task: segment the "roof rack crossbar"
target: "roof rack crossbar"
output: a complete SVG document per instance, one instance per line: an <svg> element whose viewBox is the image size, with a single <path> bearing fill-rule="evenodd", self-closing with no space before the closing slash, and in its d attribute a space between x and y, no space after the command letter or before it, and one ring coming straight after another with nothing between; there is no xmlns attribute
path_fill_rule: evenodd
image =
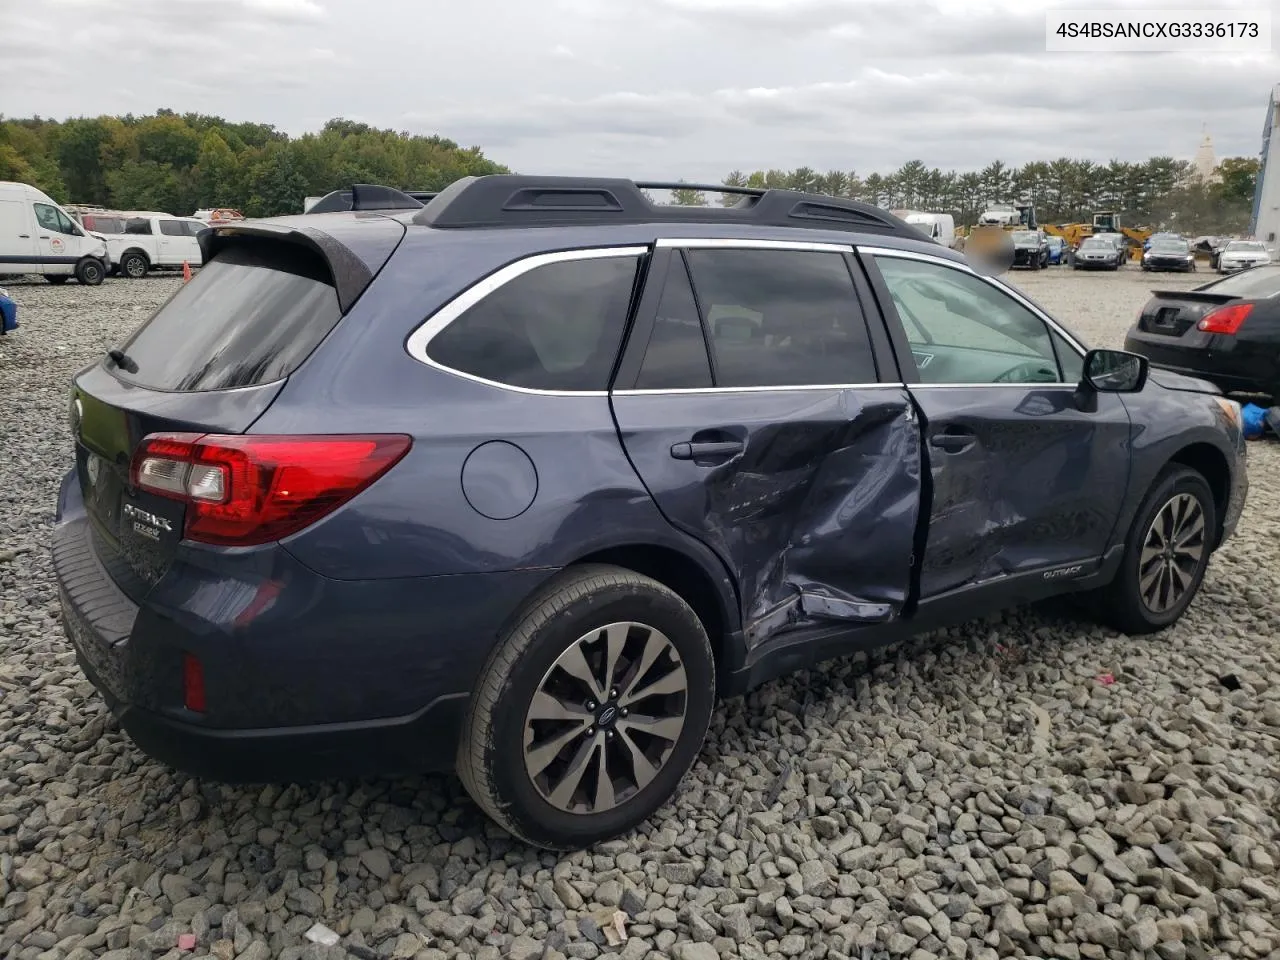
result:
<svg viewBox="0 0 1280 960"><path fill-rule="evenodd" d="M660 223L710 223L809 228L883 234L921 241L921 231L887 211L867 203L844 198L781 189L651 181L634 181L621 178L544 176L502 174L465 177L449 185L413 216L414 223L442 229ZM715 192L743 196L739 202L726 206L665 205L651 202L643 191L652 189Z"/></svg>
<svg viewBox="0 0 1280 960"><path fill-rule="evenodd" d="M402 191L396 188L372 184L352 184L350 188L335 190L321 198L308 212L313 213L323 213L345 211L394 210L412 210L421 208L437 196L437 192L417 191Z"/></svg>

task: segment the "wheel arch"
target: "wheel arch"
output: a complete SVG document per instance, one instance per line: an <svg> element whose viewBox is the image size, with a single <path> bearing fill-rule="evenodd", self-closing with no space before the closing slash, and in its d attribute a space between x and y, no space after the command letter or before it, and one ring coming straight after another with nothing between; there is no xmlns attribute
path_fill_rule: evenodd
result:
<svg viewBox="0 0 1280 960"><path fill-rule="evenodd" d="M1216 515L1216 529L1214 533L1214 549L1221 545L1228 501L1231 488L1231 472L1226 456L1212 443L1200 441L1186 445L1174 453L1163 466L1178 464L1194 470L1204 477L1213 495Z"/></svg>
<svg viewBox="0 0 1280 960"><path fill-rule="evenodd" d="M142 257L150 267L152 263L148 254L144 248L133 246L124 250L120 255L119 261L123 262L124 258L132 254L136 254Z"/></svg>
<svg viewBox="0 0 1280 960"><path fill-rule="evenodd" d="M704 626L715 658L717 673L733 668L735 655L741 653L732 649L733 638L739 634L740 619L736 607L737 598L717 584L717 577L698 559L670 545L641 542L627 542L595 549L573 560L565 569L591 564L607 564L623 568L653 579L677 593L693 610ZM727 575L720 570L721 581Z"/></svg>

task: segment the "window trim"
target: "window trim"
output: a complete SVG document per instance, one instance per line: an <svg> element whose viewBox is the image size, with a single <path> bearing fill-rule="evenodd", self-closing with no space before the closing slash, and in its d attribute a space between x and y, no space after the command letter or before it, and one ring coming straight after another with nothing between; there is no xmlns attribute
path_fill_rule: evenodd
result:
<svg viewBox="0 0 1280 960"><path fill-rule="evenodd" d="M1075 338L1050 316L1012 288L997 279L980 274L968 264L916 252L876 246L858 246L858 252L870 258L887 257L920 261L956 270L984 282L1013 299L1043 322L1075 351L1082 361L1087 351ZM1005 389L1016 388L1025 390L1058 387L1068 387L1074 390L1079 386L1078 382L1060 381L1033 383L912 383L907 385L909 389L971 389L980 387ZM901 327L902 319L895 314L895 318ZM1061 370L1061 362L1055 355L1055 359Z"/></svg>
<svg viewBox="0 0 1280 960"><path fill-rule="evenodd" d="M844 255L846 269L850 266L848 258L853 256L855 248L853 243L837 243L776 239L690 237L664 237L656 241L655 248L673 253L687 249L754 249L833 253ZM856 389L905 389L906 383L896 380L878 380L873 382L771 386L698 387L688 388L644 389L635 388L613 389L614 396L709 395L830 391ZM859 296L855 277L851 272L850 288L869 327L873 318ZM877 348L874 337L868 328L869 342L874 355Z"/></svg>
<svg viewBox="0 0 1280 960"><path fill-rule="evenodd" d="M463 290L430 315L411 332L405 342L405 350L415 360L438 371L484 385L526 395L573 397L608 397L610 390L571 391L530 388L488 379L438 363L428 355L427 350L431 340L469 309L515 279L540 267L563 262L631 257L640 258L652 252L647 244L615 247L578 248L526 256L507 264Z"/></svg>

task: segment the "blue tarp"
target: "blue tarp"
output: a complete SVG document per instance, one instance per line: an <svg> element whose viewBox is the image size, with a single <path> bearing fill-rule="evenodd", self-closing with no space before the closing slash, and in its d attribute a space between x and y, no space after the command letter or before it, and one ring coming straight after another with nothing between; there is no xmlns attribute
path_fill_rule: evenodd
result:
<svg viewBox="0 0 1280 960"><path fill-rule="evenodd" d="M0 334L5 334L18 327L17 316L17 306L15 302L0 290Z"/></svg>
<svg viewBox="0 0 1280 960"><path fill-rule="evenodd" d="M1252 403L1243 404L1242 411L1243 428L1246 439L1255 439L1261 437L1266 427L1267 409Z"/></svg>

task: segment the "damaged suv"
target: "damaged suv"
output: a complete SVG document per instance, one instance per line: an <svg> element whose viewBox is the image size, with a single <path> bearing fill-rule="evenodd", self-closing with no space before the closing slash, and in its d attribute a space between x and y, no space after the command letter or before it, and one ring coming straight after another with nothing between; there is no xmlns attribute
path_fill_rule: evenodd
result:
<svg viewBox="0 0 1280 960"><path fill-rule="evenodd" d="M1089 609L1124 632L1151 633L1176 622L1198 590L1211 555L1235 529L1248 490L1239 406L1204 382L1150 369L1142 356L1087 345L1024 296L881 209L851 201L779 190L748 190L729 208L658 206L631 180L498 176L462 179L424 204L391 189L354 187L350 211L224 224L201 234L206 266L119 347L75 376L68 404L76 459L59 492L53 550L68 636L83 670L145 753L196 775L240 783L455 769L478 804L512 834L546 848L576 848L629 831L667 801L699 752L716 700L825 659L1054 594L1090 592Z"/></svg>

